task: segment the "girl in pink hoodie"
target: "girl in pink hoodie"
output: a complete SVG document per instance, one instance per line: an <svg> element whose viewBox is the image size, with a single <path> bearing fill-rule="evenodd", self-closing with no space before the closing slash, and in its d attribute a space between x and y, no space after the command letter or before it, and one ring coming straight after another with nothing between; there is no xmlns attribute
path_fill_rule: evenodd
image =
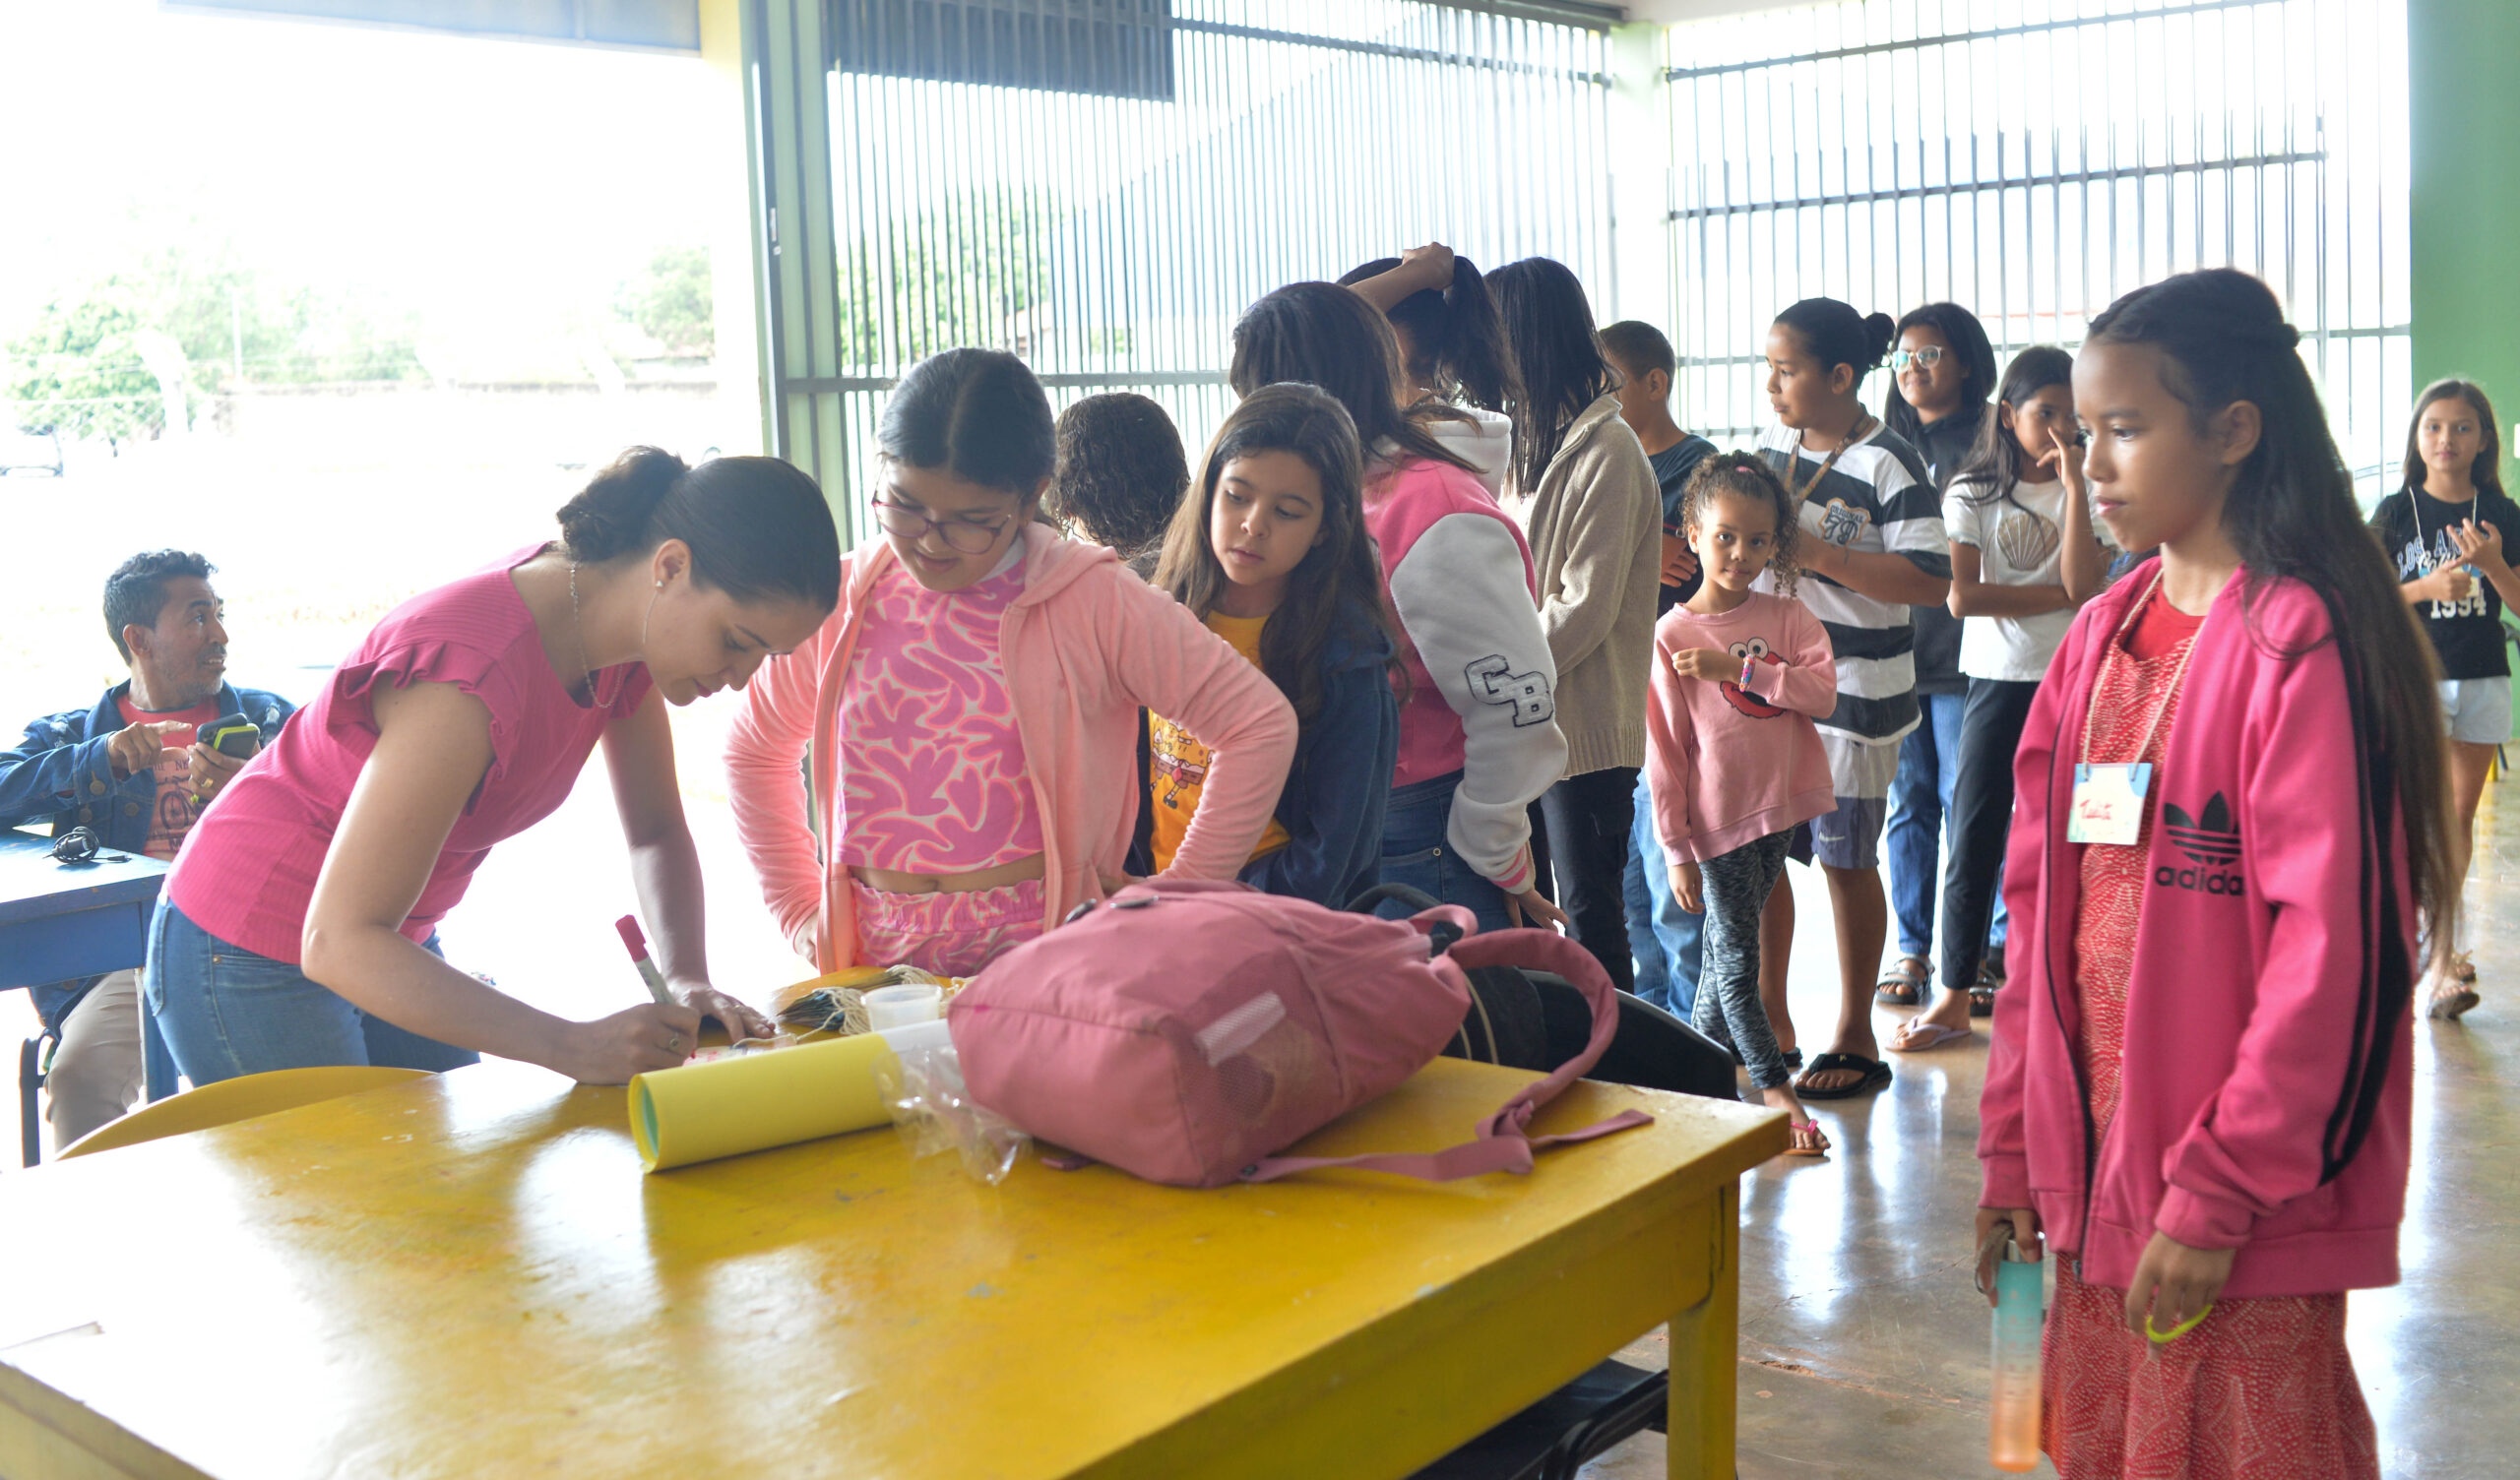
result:
<svg viewBox="0 0 2520 1480"><path fill-rule="evenodd" d="M2345 1291L2394 1283L2408 1168L2410 1013L2420 925L2448 913L2440 723L2422 639L2369 538L2291 329L2265 284L2230 269L2183 275L2124 297L2098 318L2073 373L2076 413L2092 439L2082 470L2121 546L2162 552L2082 609L2033 702L2016 761L2017 810L2006 867L2013 972L1996 997L1993 1047L1982 1110L1980 1248L2008 1235L2035 1255L2042 1233L2062 1255L2046 1335L2044 1444L2063 1477L2376 1477L2374 1431L2344 1344Z"/></svg>
<svg viewBox="0 0 2520 1480"><path fill-rule="evenodd" d="M1278 799L1294 749L1295 717L1275 685L1170 597L1148 586L1105 548L1068 542L1035 517L1054 463L1053 421L1040 384L1013 355L965 347L914 365L889 401L878 432L886 478L872 505L883 535L845 559L841 605L808 642L764 665L746 694L729 741L730 795L738 831L790 943L825 971L859 963L910 965L964 976L1121 884L1141 788L1134 768L1141 706L1169 716L1213 753L1200 805L1166 873L1228 880L1251 854ZM811 741L810 791L798 771Z"/></svg>

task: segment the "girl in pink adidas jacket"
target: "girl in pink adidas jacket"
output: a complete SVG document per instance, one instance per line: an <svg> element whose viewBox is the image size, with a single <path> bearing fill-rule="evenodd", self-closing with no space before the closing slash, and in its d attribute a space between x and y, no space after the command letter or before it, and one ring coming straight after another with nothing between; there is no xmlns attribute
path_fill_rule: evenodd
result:
<svg viewBox="0 0 2520 1480"><path fill-rule="evenodd" d="M2412 1000L2420 925L2446 941L2442 735L2423 641L2367 534L2319 404L2274 295L2253 278L2222 269L2175 278L2123 298L2096 321L2073 374L2077 413L2092 438L2084 469L2103 519L2126 548L2162 550L2083 609L2041 686L2016 758L2018 806L2007 863L2014 973L1998 994L1979 1150L1984 1178L1977 1229L2062 1254L2046 1334L2044 1443L2062 1477L2376 1478L2373 1427L2344 1343L2345 1291L2394 1283L2408 1173Z"/></svg>
<svg viewBox="0 0 2520 1480"><path fill-rule="evenodd" d="M1168 871L1173 877L1232 879L1269 823L1293 753L1297 722L1276 685L1176 602L1133 575L1110 550L1067 541L1034 517L1053 463L1053 422L1040 385L1012 354L956 348L913 367L887 406L879 432L887 477L873 504L883 535L846 558L840 606L806 644L764 664L746 692L727 751L733 813L775 917L819 969L903 963L964 976L1121 884L1140 795L1136 745L1141 706L1172 717L1213 752L1198 810ZM811 741L810 791L799 769Z"/></svg>

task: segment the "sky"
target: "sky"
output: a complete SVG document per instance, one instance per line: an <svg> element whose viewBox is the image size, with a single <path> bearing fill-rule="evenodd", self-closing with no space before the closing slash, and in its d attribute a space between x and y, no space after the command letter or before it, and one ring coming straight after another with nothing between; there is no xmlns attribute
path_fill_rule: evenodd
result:
<svg viewBox="0 0 2520 1480"><path fill-rule="evenodd" d="M691 58L162 11L151 0L0 0L0 138L12 141L11 186L0 197L0 339L17 334L43 303L150 245L230 235L252 264L312 281L390 284L450 328L512 325L549 317L558 306L601 299L662 245L705 243L711 234L701 204L735 123L713 115L725 94L707 65Z"/></svg>

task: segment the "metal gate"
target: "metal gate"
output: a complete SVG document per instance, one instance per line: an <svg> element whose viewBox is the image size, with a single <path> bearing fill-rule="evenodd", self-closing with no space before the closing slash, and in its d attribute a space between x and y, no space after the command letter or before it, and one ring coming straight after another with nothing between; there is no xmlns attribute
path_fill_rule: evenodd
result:
<svg viewBox="0 0 2520 1480"><path fill-rule="evenodd" d="M756 0L747 57L755 83L763 209L779 212L771 279L772 446L822 477L846 517L862 508L882 393L916 358L959 343L1022 352L1060 402L1111 388L1141 391L1167 405L1193 454L1224 414L1230 327L1247 303L1286 281L1324 278L1436 236L1486 266L1537 253L1560 258L1589 281L1606 282L1610 259L1605 155L1608 10L1579 5L1465 7L1399 0Z"/></svg>
<svg viewBox="0 0 2520 1480"><path fill-rule="evenodd" d="M1756 359L1773 313L1798 298L1824 293L1895 315L1946 298L1979 312L2001 353L2035 342L2078 343L2088 321L2119 293L2181 270L2233 264L2265 278L2288 306L2366 501L2384 491L2410 406L2406 0L1875 0L1682 25L1668 34L1674 159L1670 217L1681 421L1719 437L1748 437L1767 418Z"/></svg>

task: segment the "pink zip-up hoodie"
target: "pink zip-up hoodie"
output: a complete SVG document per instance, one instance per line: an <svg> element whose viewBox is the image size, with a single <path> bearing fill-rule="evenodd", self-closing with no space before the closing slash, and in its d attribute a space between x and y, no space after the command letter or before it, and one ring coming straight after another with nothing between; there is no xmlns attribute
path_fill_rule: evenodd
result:
<svg viewBox="0 0 2520 1480"><path fill-rule="evenodd" d="M1982 1107L1983 1206L2037 1208L2044 1232L2094 1283L2123 1289L2156 1229L2190 1247L2239 1250L2225 1295L2236 1298L2324 1293L2393 1284L2408 1175L2416 925L2402 828L2372 823L2370 741L2358 735L2326 604L2304 584L2281 579L2244 603L2245 570L2218 596L2197 636L2178 712L2149 797L2169 826L2155 825L2128 989L2120 1109L2094 1151L2075 1043L2080 1025L2072 969L2082 845L2066 842L2063 824L2101 657L2151 575L2141 569L2085 606L2051 664L2031 709L2016 760L2017 807L2006 867L2013 973L1996 997L1992 1052Z"/></svg>
<svg viewBox="0 0 2520 1480"><path fill-rule="evenodd" d="M1102 876L1121 874L1140 800L1136 743L1141 706L1174 718L1215 753L1197 811L1167 874L1192 879L1233 879L1271 818L1293 756L1297 726L1291 707L1268 677L1175 601L1133 575L1109 549L1065 540L1044 524L1026 526L1026 585L1001 619L1000 653L1043 833L1045 931L1081 902L1102 896ZM727 744L730 798L739 836L758 870L771 911L797 949L826 972L858 962L852 878L845 867L823 862L808 825L809 807L820 807L823 837L843 835L835 774L837 703L874 581L897 557L877 538L847 557L841 604L815 635L791 653L764 663L746 690ZM812 741L812 801L801 781L799 761Z"/></svg>

